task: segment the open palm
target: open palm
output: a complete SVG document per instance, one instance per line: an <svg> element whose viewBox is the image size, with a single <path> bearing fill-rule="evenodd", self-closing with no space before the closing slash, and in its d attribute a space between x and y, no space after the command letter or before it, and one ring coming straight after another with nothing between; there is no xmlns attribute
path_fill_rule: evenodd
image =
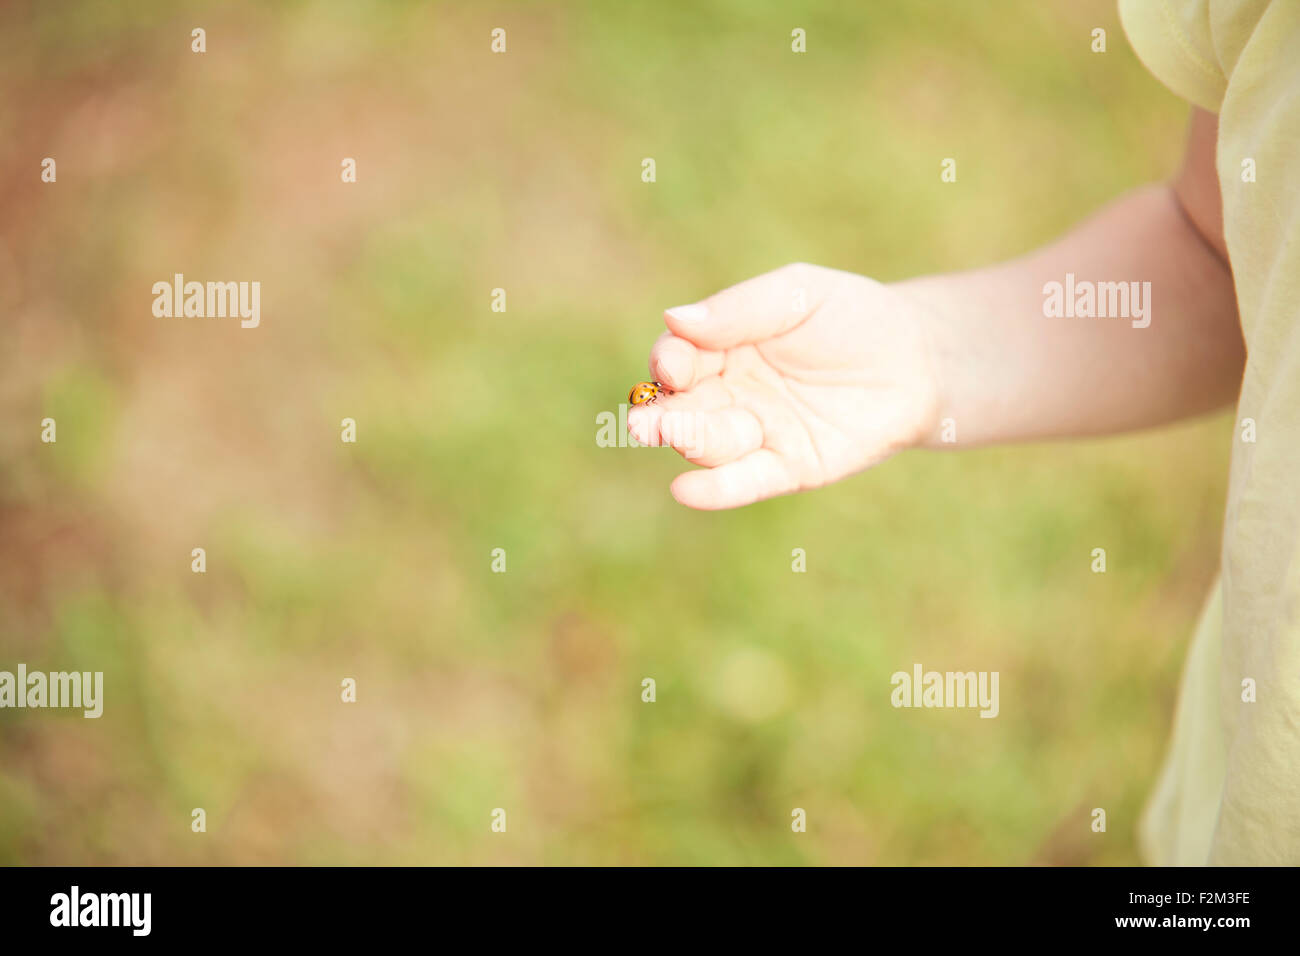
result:
<svg viewBox="0 0 1300 956"><path fill-rule="evenodd" d="M698 303L665 312L668 329L651 350L650 372L674 393L628 412L628 429L639 442L670 445L703 469L684 473L673 482L672 492L681 503L704 510L736 507L781 494L823 486L872 465L926 437L935 427L940 402L924 322L908 301L874 279L798 263L748 281Z"/></svg>

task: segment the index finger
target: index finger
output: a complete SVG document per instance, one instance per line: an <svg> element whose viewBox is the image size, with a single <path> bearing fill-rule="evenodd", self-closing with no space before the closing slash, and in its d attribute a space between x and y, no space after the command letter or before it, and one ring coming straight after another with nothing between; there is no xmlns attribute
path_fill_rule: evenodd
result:
<svg viewBox="0 0 1300 956"><path fill-rule="evenodd" d="M676 335L705 350L723 350L746 344L758 343L791 331L817 310L844 274L831 269L796 263L750 279L698 302L665 310L666 327Z"/></svg>

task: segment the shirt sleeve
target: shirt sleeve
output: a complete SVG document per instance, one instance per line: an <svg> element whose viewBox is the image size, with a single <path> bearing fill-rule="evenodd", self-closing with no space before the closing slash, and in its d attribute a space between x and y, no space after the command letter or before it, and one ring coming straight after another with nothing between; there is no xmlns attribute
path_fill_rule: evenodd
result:
<svg viewBox="0 0 1300 956"><path fill-rule="evenodd" d="M1209 15L1209 0L1119 0L1119 14L1125 32L1138 57L1152 74L1178 96L1213 113L1218 113L1227 85L1225 73L1218 60L1211 35Z"/></svg>

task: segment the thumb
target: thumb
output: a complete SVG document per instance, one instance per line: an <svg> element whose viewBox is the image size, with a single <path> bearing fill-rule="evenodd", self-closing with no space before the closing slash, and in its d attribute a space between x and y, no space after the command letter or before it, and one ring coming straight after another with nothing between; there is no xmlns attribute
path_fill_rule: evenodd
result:
<svg viewBox="0 0 1300 956"><path fill-rule="evenodd" d="M719 350L766 340L795 328L821 305L839 272L798 262L748 280L715 294L700 302L668 309L664 314L667 327L677 336L705 349Z"/></svg>

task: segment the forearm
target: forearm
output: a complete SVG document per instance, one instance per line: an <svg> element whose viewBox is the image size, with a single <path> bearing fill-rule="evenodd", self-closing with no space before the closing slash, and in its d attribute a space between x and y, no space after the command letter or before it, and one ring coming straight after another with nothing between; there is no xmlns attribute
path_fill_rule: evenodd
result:
<svg viewBox="0 0 1300 956"><path fill-rule="evenodd" d="M1236 398L1245 357L1230 270L1187 218L1170 186L1151 186L1117 200L1057 242L1017 260L971 272L913 279L895 287L917 304L929 330L941 396L941 417L955 423L956 446L1111 433L1160 424L1220 407ZM1077 291L1084 283L1137 282L1141 299L1129 302L1129 317L1090 317L1068 313L1087 301L1070 302L1068 273ZM1046 284L1061 283L1066 316L1045 315ZM938 431L926 446L951 448ZM1092 303L1105 313L1107 295ZM1145 318L1133 317L1139 302Z"/></svg>

